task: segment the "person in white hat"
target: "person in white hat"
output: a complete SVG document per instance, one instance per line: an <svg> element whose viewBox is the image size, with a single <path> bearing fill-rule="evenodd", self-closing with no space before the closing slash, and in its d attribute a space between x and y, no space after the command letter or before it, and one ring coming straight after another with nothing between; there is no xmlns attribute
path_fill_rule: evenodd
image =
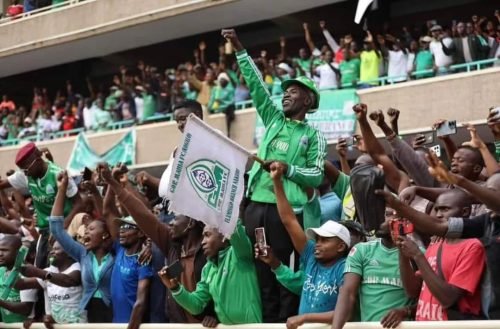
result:
<svg viewBox="0 0 500 329"><path fill-rule="evenodd" d="M300 255L300 262L306 276L303 286L300 301L298 316L289 318L287 322L293 322L293 326L303 324L307 319L302 315L314 313L316 322L328 322L332 316L331 312L335 310L340 287L343 283L343 276L345 261L351 243L349 230L345 226L330 220L326 222L319 228L309 229L304 232L285 194L282 179L284 172L284 166L278 162L273 162L270 167L277 203L278 212L282 222L290 237L295 249Z"/></svg>

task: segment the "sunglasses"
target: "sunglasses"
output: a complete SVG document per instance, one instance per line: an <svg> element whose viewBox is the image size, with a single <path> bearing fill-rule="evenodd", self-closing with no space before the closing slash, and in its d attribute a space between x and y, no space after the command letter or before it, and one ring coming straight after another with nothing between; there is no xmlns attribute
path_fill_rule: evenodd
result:
<svg viewBox="0 0 500 329"><path fill-rule="evenodd" d="M136 230L138 229L137 226L130 224L126 223L121 225L120 226L120 230Z"/></svg>
<svg viewBox="0 0 500 329"><path fill-rule="evenodd" d="M35 158L26 168L22 168L21 171L26 175L33 166L37 161L38 159L39 161L39 158Z"/></svg>

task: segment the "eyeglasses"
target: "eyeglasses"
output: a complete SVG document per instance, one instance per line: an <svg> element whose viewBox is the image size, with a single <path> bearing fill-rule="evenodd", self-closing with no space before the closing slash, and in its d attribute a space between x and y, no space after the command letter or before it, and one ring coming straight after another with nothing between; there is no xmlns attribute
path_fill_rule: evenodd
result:
<svg viewBox="0 0 500 329"><path fill-rule="evenodd" d="M36 162L39 158L35 158L30 164L27 168L23 168L21 169L26 176L28 172L31 168Z"/></svg>
<svg viewBox="0 0 500 329"><path fill-rule="evenodd" d="M120 230L136 230L137 228L137 226L130 224L126 223L121 225L120 226Z"/></svg>

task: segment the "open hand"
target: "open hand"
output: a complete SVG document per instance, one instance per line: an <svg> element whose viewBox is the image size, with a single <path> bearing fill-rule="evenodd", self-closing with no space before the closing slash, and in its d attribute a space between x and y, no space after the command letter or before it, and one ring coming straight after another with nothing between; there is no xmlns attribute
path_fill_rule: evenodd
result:
<svg viewBox="0 0 500 329"><path fill-rule="evenodd" d="M429 165L429 173L439 181L443 183L453 184L457 184L458 180L458 176L450 172L441 160L437 157L435 153L431 151L426 157Z"/></svg>
<svg viewBox="0 0 500 329"><path fill-rule="evenodd" d="M465 126L469 132L471 137L471 141L465 142L461 145L472 147L478 149L486 147L485 143L484 142L479 136L476 129L473 125L466 123L462 125Z"/></svg>
<svg viewBox="0 0 500 329"><path fill-rule="evenodd" d="M407 310L404 308L400 308L396 309L392 309L383 317L381 321L381 325L385 328L394 328L398 327L401 322L407 317Z"/></svg>
<svg viewBox="0 0 500 329"><path fill-rule="evenodd" d="M210 316L205 316L202 321L202 326L206 328L216 328L219 323L219 321L217 319L217 318Z"/></svg>

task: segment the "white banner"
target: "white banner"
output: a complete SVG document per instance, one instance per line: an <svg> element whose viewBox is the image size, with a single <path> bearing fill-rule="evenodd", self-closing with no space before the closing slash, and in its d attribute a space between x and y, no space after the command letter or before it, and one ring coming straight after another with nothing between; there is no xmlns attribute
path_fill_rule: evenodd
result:
<svg viewBox="0 0 500 329"><path fill-rule="evenodd" d="M182 142L177 150L172 169L167 196L170 201L170 210L201 221L207 225L218 228L220 232L229 238L234 231L239 213L239 206L244 193L244 177L245 167L250 153L240 146L206 124L194 115L190 115L185 128Z"/></svg>

